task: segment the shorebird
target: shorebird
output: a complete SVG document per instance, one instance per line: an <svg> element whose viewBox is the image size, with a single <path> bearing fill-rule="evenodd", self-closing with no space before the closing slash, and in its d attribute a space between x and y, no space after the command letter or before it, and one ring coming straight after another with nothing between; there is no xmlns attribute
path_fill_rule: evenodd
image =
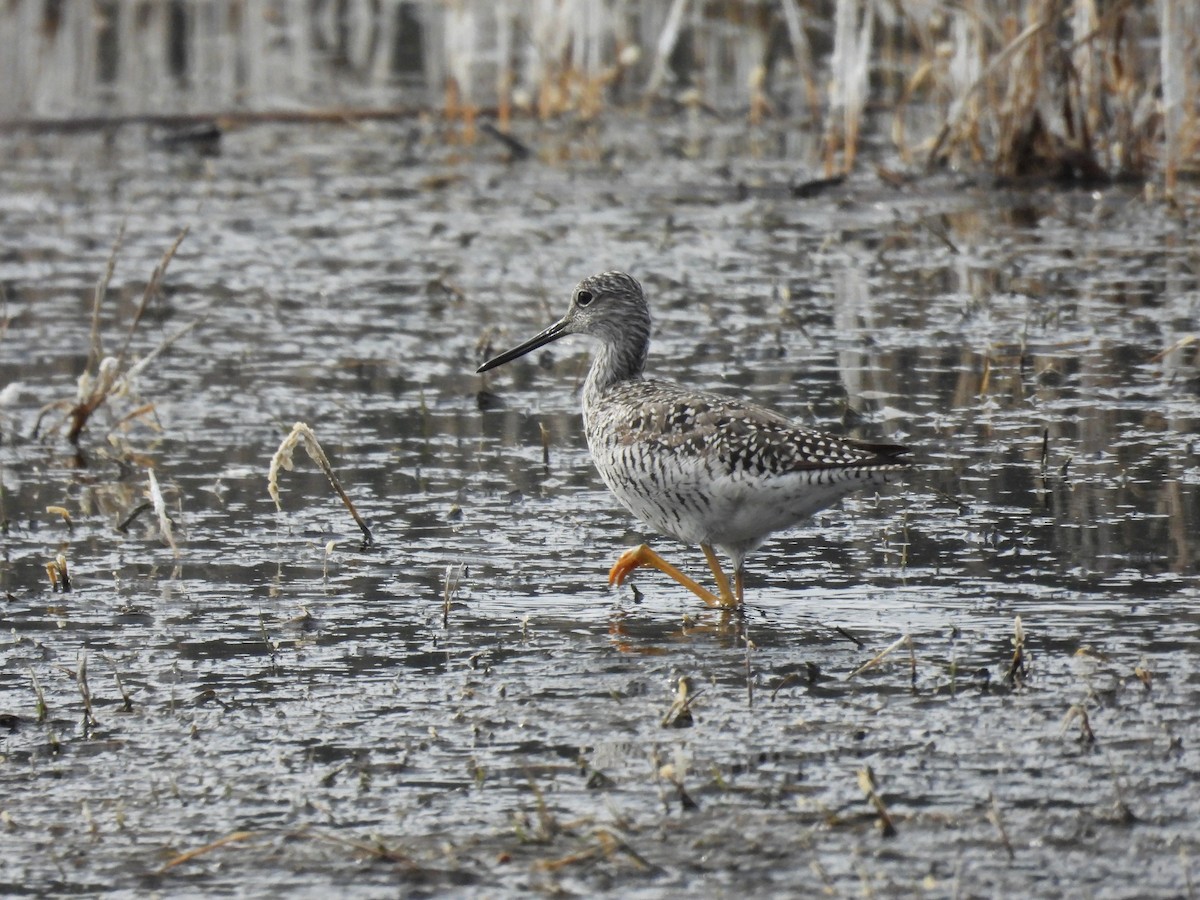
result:
<svg viewBox="0 0 1200 900"><path fill-rule="evenodd" d="M481 374L567 335L580 334L596 339L599 345L583 388L582 411L588 448L599 475L623 506L652 530L701 547L716 583L716 593L702 586L644 544L623 553L610 570L608 583L620 585L638 566L656 567L713 607L739 607L744 602L744 563L747 555L773 533L791 527L859 488L887 483L912 467L907 446L861 442L803 429L779 414L744 401L644 377L652 325L641 284L625 272L611 271L585 278L575 289L564 317L527 341L486 361L476 370ZM732 586L713 548L724 552L733 563Z"/></svg>

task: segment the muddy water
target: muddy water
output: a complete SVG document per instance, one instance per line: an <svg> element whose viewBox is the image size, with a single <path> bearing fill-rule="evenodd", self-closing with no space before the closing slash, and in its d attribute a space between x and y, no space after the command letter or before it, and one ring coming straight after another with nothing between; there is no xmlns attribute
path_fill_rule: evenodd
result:
<svg viewBox="0 0 1200 900"><path fill-rule="evenodd" d="M794 167L717 132L681 156L689 138L619 121L603 132L525 131L544 158L510 166L493 147L453 148L422 126L236 131L213 157L165 150L132 129L104 137L4 138L0 456L3 502L0 701L4 892L292 895L517 895L532 891L967 896L1185 896L1196 882L1200 487L1200 357L1184 339L1200 328L1192 206L1171 210L1131 190L996 189L942 174L894 190L867 174L815 199L790 196ZM590 470L576 407L588 346L567 341L482 380L472 373L483 352L516 343L556 318L578 277L617 266L643 279L655 312L654 374L751 397L822 428L914 444L924 467L907 485L849 501L751 556L745 620L723 619L653 573L637 579L638 594L605 586L608 564L642 535ZM125 230L100 322L105 353L120 350L150 272L183 226L190 229L129 344L132 359L198 322L92 418L76 453L47 404L72 398L88 357L93 290L120 230ZM307 457L281 479L282 514L267 495L268 459L295 420L311 424L376 538L370 549ZM151 511L116 529L144 500L152 465L174 528L175 556ZM61 552L70 564L72 591L52 593L44 564ZM858 782L867 766L895 831L889 837ZM691 679L692 718L668 720L680 677ZM660 541L659 548L699 573L699 551ZM1024 627L1024 669L1012 673L1015 617ZM912 645L856 671L906 634Z"/></svg>

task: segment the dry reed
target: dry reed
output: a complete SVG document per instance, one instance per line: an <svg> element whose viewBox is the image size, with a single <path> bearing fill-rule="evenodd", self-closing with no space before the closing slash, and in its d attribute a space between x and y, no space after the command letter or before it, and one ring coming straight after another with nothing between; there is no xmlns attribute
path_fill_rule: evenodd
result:
<svg viewBox="0 0 1200 900"><path fill-rule="evenodd" d="M198 320L184 326L164 339L151 351L135 362L129 363L130 345L149 304L159 293L168 267L188 231L185 227L165 252L145 285L140 303L127 328L120 350L114 355L105 355L100 325L102 308L115 267L123 236L123 229L114 242L105 270L94 290L88 362L78 378L75 401L61 400L47 404L41 409L34 430L34 436L39 434L43 420L48 413L66 409L66 415L48 431L54 433L69 423L66 436L71 445L78 446L82 435L97 411L113 400L127 398L133 394L137 378L153 360L199 324ZM120 427L129 422L153 413L154 404L139 404L121 415L113 427Z"/></svg>
<svg viewBox="0 0 1200 900"><path fill-rule="evenodd" d="M686 111L703 140L705 116L742 116L754 126L800 127L822 137L819 160L829 175L856 170L864 137L890 118L892 142L902 161L989 171L1004 178L1033 177L1084 181L1160 178L1167 195L1200 166L1200 5L1192 0L1160 0L1152 5L1123 0L983 0L961 5L932 0L898 4L877 0L832 0L819 6L790 0L769 4L740 0L604 3L579 0L526 4L462 0L361 24L373 33L370 53L396 46L402 29L418 30L420 59L359 61L359 70L379 79L395 78L397 63L407 72L420 71L429 96L442 96L448 143L472 143L487 119L495 119L494 133L508 135L516 117L595 119L612 107L638 105L656 115L665 108ZM249 110L240 94L204 116L133 114L114 118L32 119L2 123L10 127L100 128L133 122L175 126L218 122L223 127L269 121L300 123L410 118L428 113L420 101L383 109L365 104L300 111ZM52 33L39 34L47 52L22 55L19 83L87 83L90 73L45 72L46 60L71 61ZM319 47L262 47L261 53L291 67L287 77L309 86ZM134 27L148 43L166 40L164 20L148 13ZM221 54L195 54L195 66L221 64ZM239 35L244 47L271 37L265 32ZM313 21L310 39L320 45L324 21ZM116 6L113 17L135 16L134 9ZM208 40L197 20L194 41ZM195 72L194 83L209 83L205 72Z"/></svg>
<svg viewBox="0 0 1200 900"><path fill-rule="evenodd" d="M364 535L364 544L369 546L373 540L371 532L366 522L360 515L336 475L313 430L305 423L297 422L273 455L270 463L268 475L268 490L276 505L277 510L282 510L278 484L278 479L281 469L294 470L293 453L297 446L303 446L308 455L320 468Z"/></svg>

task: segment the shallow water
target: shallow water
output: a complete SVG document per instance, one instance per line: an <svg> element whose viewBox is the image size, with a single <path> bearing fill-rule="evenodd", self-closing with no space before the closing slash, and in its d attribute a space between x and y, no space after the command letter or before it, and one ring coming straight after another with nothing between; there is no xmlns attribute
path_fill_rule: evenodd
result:
<svg viewBox="0 0 1200 900"><path fill-rule="evenodd" d="M946 174L892 189L868 174L810 200L790 196L794 167L717 129L683 156L668 153L696 136L617 119L604 129L527 128L520 135L554 163L505 164L495 146L455 147L426 125L231 131L213 158L166 150L132 128L101 137L4 137L0 458L4 519L0 659L5 844L0 873L6 892L294 895L571 892L930 895L1182 896L1195 884L1200 532L1200 345L1180 342L1200 327L1192 206L1170 209L1133 191L997 190ZM580 276L618 266L644 281L656 320L653 374L743 395L825 429L913 444L924 466L906 485L852 499L751 555L745 620L725 620L652 572L622 591L604 585L608 565L642 535L590 470L576 406L589 347L569 340L480 380L477 361L553 322ZM71 398L88 356L93 289L122 225L124 234L101 323L105 352L119 351L150 272L182 227L190 229L129 345L141 357L189 322L201 323L145 368L132 394L98 410L75 453L43 405ZM311 424L376 539L370 549L306 456L281 477L282 514L266 493L269 458L295 420ZM143 500L152 464L176 529L177 559L148 512L123 533L114 528ZM856 778L869 765L897 833L885 838ZM697 695L690 727L663 727L682 676ZM72 591L52 594L43 566L61 551L71 564ZM1025 677L1007 681L1016 616L1025 630ZM700 553L659 540L663 552L699 573ZM77 672L84 658L95 722L86 721ZM852 674L904 634L914 645ZM154 413L119 422L145 402ZM34 678L48 709L39 722Z"/></svg>

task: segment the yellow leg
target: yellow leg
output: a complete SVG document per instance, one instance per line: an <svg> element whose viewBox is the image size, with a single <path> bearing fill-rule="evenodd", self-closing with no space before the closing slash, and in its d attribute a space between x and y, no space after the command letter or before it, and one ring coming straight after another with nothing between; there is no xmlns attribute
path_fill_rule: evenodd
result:
<svg viewBox="0 0 1200 900"><path fill-rule="evenodd" d="M737 606L742 607L744 600L744 571L740 566L735 570L734 577L734 585L735 601Z"/></svg>
<svg viewBox="0 0 1200 900"><path fill-rule="evenodd" d="M711 607L729 607L734 605L734 597L729 593L727 580L724 586L727 599L717 595L703 587L669 563L647 545L643 544L623 553L611 569L609 575L609 583L618 585L623 583L632 571L641 566L649 566L657 569L670 577L702 599Z"/></svg>
<svg viewBox="0 0 1200 900"><path fill-rule="evenodd" d="M716 581L723 605L730 606L740 605L740 597L736 599L730 589L729 581L721 566L719 561L711 546L706 544L700 544L706 559Z"/></svg>

